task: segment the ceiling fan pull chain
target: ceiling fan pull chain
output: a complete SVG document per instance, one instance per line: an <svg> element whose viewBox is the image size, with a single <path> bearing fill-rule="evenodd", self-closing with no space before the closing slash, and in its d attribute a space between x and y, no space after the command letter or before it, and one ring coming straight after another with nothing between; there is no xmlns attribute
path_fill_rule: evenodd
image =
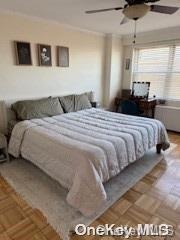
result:
<svg viewBox="0 0 180 240"><path fill-rule="evenodd" d="M137 32L137 20L135 20L135 24L134 37L133 44L135 45L136 44Z"/></svg>

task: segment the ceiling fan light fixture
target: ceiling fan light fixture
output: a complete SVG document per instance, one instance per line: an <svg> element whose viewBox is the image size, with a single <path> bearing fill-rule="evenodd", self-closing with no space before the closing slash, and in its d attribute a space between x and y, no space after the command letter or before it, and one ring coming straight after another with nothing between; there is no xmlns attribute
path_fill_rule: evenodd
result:
<svg viewBox="0 0 180 240"><path fill-rule="evenodd" d="M152 8L148 5L144 4L138 4L134 5L131 5L125 8L123 11L124 14L127 18L136 20L145 16L151 9Z"/></svg>

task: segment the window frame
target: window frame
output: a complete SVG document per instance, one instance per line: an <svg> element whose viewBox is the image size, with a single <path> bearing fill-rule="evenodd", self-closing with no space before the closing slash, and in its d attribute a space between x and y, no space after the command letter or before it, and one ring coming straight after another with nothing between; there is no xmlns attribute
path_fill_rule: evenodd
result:
<svg viewBox="0 0 180 240"><path fill-rule="evenodd" d="M167 69L170 69L170 71L162 72L162 73L166 74L165 79L170 79L173 74L180 74L180 68L179 71L173 71L173 68L175 63L176 47L180 47L180 41L179 39L176 41L174 41L166 43L151 43L153 44L135 46L132 52L132 60L131 79L131 87L132 89L132 85L135 80L135 74L138 74L138 71L134 71L136 63L138 62L137 57L136 55L138 51L148 49L155 49L168 47L170 50L169 56ZM161 97L157 97L160 99L163 98L161 99L176 101L180 101L180 96L179 94L179 98L165 97L166 96ZM171 81L165 81L165 84L169 83ZM144 79L144 81L149 81L148 79ZM154 73L155 75L155 72L152 72L152 74Z"/></svg>

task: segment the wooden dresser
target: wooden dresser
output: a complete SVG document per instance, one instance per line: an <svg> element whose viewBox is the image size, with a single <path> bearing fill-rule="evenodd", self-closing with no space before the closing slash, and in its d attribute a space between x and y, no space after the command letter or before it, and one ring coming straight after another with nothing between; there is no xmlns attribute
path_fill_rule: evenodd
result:
<svg viewBox="0 0 180 240"><path fill-rule="evenodd" d="M154 118L155 114L155 108L157 104L157 100L154 98L145 99L141 99L130 97L129 100L134 101L138 104L140 111L141 109L144 113L143 116L148 117ZM116 98L115 101L115 108L117 113L118 111L118 109L121 104L122 100L123 101L128 99L119 98Z"/></svg>
<svg viewBox="0 0 180 240"><path fill-rule="evenodd" d="M143 112L144 110L145 116L149 116L149 113L151 117L154 118L155 114L155 108L157 104L157 100L153 98L154 99L143 99L138 102L139 107Z"/></svg>

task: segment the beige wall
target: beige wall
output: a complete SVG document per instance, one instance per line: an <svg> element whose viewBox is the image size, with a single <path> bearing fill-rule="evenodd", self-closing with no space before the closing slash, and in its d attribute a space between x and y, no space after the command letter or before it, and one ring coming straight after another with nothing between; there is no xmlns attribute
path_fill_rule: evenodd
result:
<svg viewBox="0 0 180 240"><path fill-rule="evenodd" d="M120 94L119 93L121 88L122 82L121 83L122 77L122 71L123 53L123 48L121 39L115 38L115 36L112 40L112 56L111 69L111 73L110 90L110 97L109 101L112 108L113 107L114 101L114 97L115 97Z"/></svg>
<svg viewBox="0 0 180 240"><path fill-rule="evenodd" d="M112 110L113 108L115 96L116 97L120 91L122 83L122 70L123 54L123 50L122 39L118 37L116 37L112 35L108 35L106 38L106 56L105 75L105 87L104 104L106 107L110 107Z"/></svg>
<svg viewBox="0 0 180 240"><path fill-rule="evenodd" d="M131 84L132 70L132 63L133 53L133 49L131 45L127 45L129 46L124 46L123 53L124 53L123 56L124 56L123 59L123 68L122 72L123 70L122 85L122 89L129 89L131 88ZM130 59L131 63L130 65L130 69L128 70L125 69L126 59Z"/></svg>
<svg viewBox="0 0 180 240"><path fill-rule="evenodd" d="M104 36L76 30L62 26L57 24L31 18L20 16L0 13L0 30L1 28L0 42L0 99L9 99L32 98L54 95L63 95L71 93L79 93L92 90L96 92L97 100L102 101L104 89L104 75L105 53L105 38ZM31 43L33 66L15 66L13 40L19 40L32 42ZM38 66L37 51L36 43L50 44L52 47L52 67L42 67ZM56 66L56 45L68 46L70 50L70 68L60 68Z"/></svg>

